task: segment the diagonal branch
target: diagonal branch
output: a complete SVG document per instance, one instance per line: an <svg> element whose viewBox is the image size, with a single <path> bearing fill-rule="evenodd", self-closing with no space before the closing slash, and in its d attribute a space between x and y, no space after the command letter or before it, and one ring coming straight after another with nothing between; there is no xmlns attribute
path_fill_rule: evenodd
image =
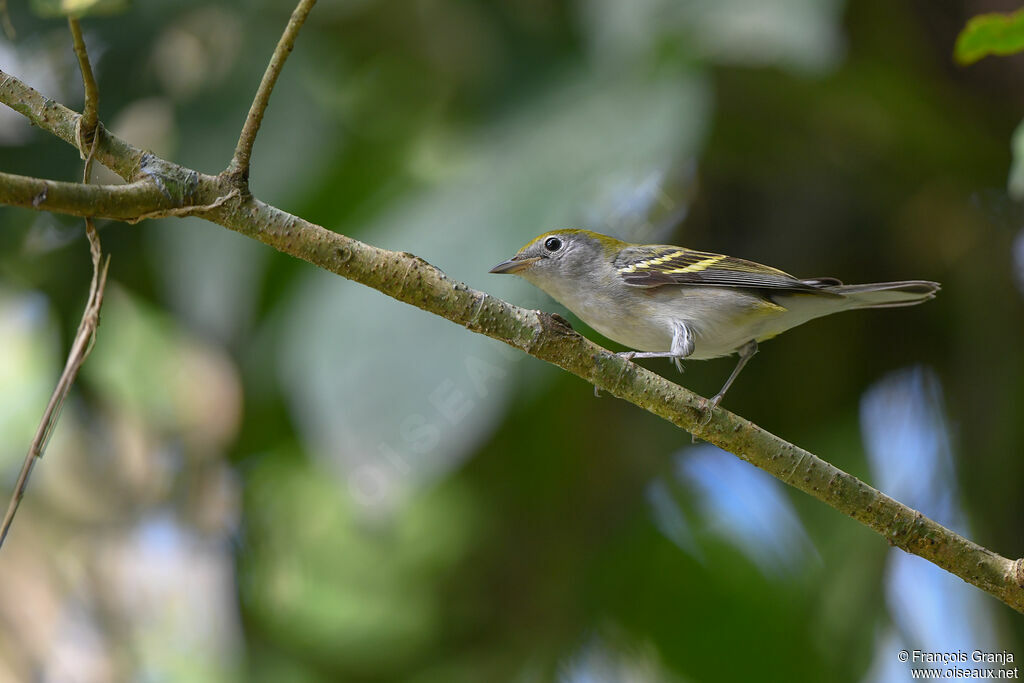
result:
<svg viewBox="0 0 1024 683"><path fill-rule="evenodd" d="M810 453L719 407L705 425L702 399L694 393L587 340L553 316L538 311L526 310L450 279L443 272L410 253L388 251L330 231L242 193L230 194L231 179L197 174L195 195L207 203L218 197L224 200L204 213L206 219L269 245L276 249L517 348L569 371L611 394L628 401L737 456L871 528L897 547L920 556L978 587L1020 612L1024 612L1024 560L1011 560L978 545ZM136 169L132 147L109 135L99 142L105 164L117 169ZM21 82L13 89L0 82L0 100L38 122L41 112L10 93L25 91ZM59 135L77 115L70 111L59 117L51 106L49 118L41 126Z"/></svg>
<svg viewBox="0 0 1024 683"><path fill-rule="evenodd" d="M267 66L243 127L232 160L224 173L244 185L248 183L251 154L253 145L274 87L286 60L292 51L299 31L304 23L316 0L299 0Z"/></svg>
<svg viewBox="0 0 1024 683"><path fill-rule="evenodd" d="M38 128L49 132L78 149L78 137L81 115L48 98L10 74L0 70L0 101L23 115ZM97 123L98 141L95 150L94 159L128 181L135 180L140 171L146 153L121 139L107 134L102 125Z"/></svg>

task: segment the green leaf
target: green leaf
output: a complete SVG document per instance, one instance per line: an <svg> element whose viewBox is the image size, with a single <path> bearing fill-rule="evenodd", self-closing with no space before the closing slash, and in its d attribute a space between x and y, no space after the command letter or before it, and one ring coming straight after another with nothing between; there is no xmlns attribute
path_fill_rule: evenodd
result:
<svg viewBox="0 0 1024 683"><path fill-rule="evenodd" d="M954 50L954 57L961 65L969 65L991 54L1003 56L1010 55L1024 50L1024 8L1011 14L990 13L972 17L958 36Z"/></svg>
<svg viewBox="0 0 1024 683"><path fill-rule="evenodd" d="M88 15L108 15L120 13L128 9L132 0L32 0L31 7L36 14L45 17L69 16L80 17Z"/></svg>

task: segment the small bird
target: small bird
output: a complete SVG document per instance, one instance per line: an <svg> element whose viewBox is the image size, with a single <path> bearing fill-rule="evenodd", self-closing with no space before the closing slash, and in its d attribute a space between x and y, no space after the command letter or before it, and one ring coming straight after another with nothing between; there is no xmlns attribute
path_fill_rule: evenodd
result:
<svg viewBox="0 0 1024 683"><path fill-rule="evenodd" d="M815 318L850 309L910 306L932 299L941 286L937 282L914 280L846 286L836 278L799 279L780 270L738 258L675 246L633 244L587 230L566 229L542 234L524 246L514 256L491 269L491 273L515 273L542 289L603 335L636 351L624 352L627 358L670 358L682 371L682 359L710 359L739 353L739 362L719 392L707 403L708 417L763 341Z"/></svg>

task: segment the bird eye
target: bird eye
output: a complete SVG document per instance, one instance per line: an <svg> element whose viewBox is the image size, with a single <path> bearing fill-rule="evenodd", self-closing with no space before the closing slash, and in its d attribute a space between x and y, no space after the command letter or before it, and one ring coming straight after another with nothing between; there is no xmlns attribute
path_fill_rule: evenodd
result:
<svg viewBox="0 0 1024 683"><path fill-rule="evenodd" d="M559 250L562 246L562 242L559 238L555 237L549 237L544 243L545 248L549 251L553 252Z"/></svg>

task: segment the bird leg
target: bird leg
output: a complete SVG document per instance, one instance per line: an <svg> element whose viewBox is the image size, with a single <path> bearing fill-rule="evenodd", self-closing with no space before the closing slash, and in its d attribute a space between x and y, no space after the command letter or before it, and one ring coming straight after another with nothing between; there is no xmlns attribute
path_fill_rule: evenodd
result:
<svg viewBox="0 0 1024 683"><path fill-rule="evenodd" d="M693 353L695 344L693 331L689 326L680 321L672 321L673 336L669 352L643 352L631 351L617 354L629 360L636 358L670 358L681 373L683 371L682 360Z"/></svg>
<svg viewBox="0 0 1024 683"><path fill-rule="evenodd" d="M705 399L704 409L706 413L706 417L702 425L706 425L710 420L714 410L720 403L726 392L730 387L746 364L756 353L758 349L757 340L750 340L738 349L739 359L737 364L723 386L718 393L709 400Z"/></svg>

